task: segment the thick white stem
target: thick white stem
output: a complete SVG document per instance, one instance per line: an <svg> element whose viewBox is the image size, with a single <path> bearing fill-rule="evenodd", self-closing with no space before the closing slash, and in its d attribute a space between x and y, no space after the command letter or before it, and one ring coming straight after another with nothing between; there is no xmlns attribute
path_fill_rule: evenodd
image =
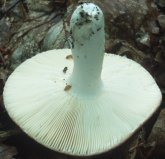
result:
<svg viewBox="0 0 165 159"><path fill-rule="evenodd" d="M72 53L74 61L74 66L72 75L70 81L73 91L75 91L85 93L90 93L95 92L95 93L100 89L101 85L101 76L102 66L104 54L104 17L102 12L99 8L99 7L91 3L85 3L79 6L78 6L74 13L73 13L70 24L71 28L72 44Z"/></svg>

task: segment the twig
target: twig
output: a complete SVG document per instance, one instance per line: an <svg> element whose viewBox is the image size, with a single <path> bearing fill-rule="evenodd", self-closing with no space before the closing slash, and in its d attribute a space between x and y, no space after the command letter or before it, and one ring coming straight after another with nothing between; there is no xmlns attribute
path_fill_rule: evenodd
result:
<svg viewBox="0 0 165 159"><path fill-rule="evenodd" d="M65 42L69 43L68 44L69 47L70 45L70 43L68 39L68 34L71 34L67 31L66 22L64 19L66 18L63 18L63 26L65 37Z"/></svg>
<svg viewBox="0 0 165 159"><path fill-rule="evenodd" d="M4 0L3 4L3 8L6 8L6 0Z"/></svg>
<svg viewBox="0 0 165 159"><path fill-rule="evenodd" d="M135 150L141 146L145 145L143 144L145 143L137 143L137 144L129 149L129 152L131 152Z"/></svg>
<svg viewBox="0 0 165 159"><path fill-rule="evenodd" d="M9 12L18 4L21 2L21 3L26 0L19 0L17 1L7 9L6 10L4 13L3 12L0 18L1 19Z"/></svg>
<svg viewBox="0 0 165 159"><path fill-rule="evenodd" d="M1 52L0 53L0 58L3 64L3 66L6 66L6 63L4 58Z"/></svg>
<svg viewBox="0 0 165 159"><path fill-rule="evenodd" d="M49 23L55 18L58 16L63 15L63 13L59 13L54 16L54 17L47 21L39 24L27 30L22 36L23 36L33 29L34 29L43 25Z"/></svg>
<svg viewBox="0 0 165 159"><path fill-rule="evenodd" d="M63 15L63 13L59 13L57 14L49 20L45 22L38 24L32 27L27 30L22 34L17 38L19 38L24 36L30 31L41 26L51 22L52 20L58 16ZM13 33L12 36L13 38L13 34L14 35L20 32L20 30L18 31Z"/></svg>

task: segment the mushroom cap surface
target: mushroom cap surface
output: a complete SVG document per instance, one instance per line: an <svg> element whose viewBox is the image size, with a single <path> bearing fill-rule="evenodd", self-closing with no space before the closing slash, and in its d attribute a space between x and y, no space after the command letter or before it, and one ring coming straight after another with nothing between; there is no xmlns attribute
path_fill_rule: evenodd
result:
<svg viewBox="0 0 165 159"><path fill-rule="evenodd" d="M21 128L25 132L31 137L41 144L55 151L67 154L79 156L87 156L99 154L110 150L118 146L130 137L147 119L151 117L154 112L159 106L162 98L161 93L155 81L152 77L143 67L131 60L117 55L105 53L101 78L103 82L101 92L95 96L78 96L80 94L72 95L72 85L66 89L67 84L67 80L71 75L73 67L73 59L69 58L71 54L71 50L67 49L61 50L53 50L38 54L32 58L25 61L9 76L4 89L4 100L5 106L10 116Z"/></svg>

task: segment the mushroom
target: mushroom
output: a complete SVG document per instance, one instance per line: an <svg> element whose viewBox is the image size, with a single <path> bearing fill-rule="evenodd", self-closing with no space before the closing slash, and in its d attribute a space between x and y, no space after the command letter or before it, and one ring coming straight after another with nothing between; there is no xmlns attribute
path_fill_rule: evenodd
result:
<svg viewBox="0 0 165 159"><path fill-rule="evenodd" d="M71 33L71 39L72 49L66 49L52 50L41 53L22 63L9 77L5 85L3 96L6 109L13 120L20 126L22 130L39 143L55 151L76 156L90 156L100 154L111 150L119 146L130 138L145 122L149 120L154 113L159 107L162 98L160 90L151 75L139 64L129 59L117 55L104 53L104 17L102 12L98 6L92 3L83 3L77 7L72 16L70 21Z"/></svg>

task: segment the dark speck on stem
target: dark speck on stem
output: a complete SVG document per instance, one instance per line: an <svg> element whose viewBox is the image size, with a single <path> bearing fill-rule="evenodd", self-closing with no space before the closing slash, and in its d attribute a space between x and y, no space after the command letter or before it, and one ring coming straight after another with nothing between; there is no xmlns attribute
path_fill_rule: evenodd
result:
<svg viewBox="0 0 165 159"><path fill-rule="evenodd" d="M96 15L93 17L97 20L99 20L98 15Z"/></svg>
<svg viewBox="0 0 165 159"><path fill-rule="evenodd" d="M80 12L80 16L83 17L84 17L84 12L82 12L84 11Z"/></svg>
<svg viewBox="0 0 165 159"><path fill-rule="evenodd" d="M100 28L97 28L97 31L100 31L101 30L101 26Z"/></svg>
<svg viewBox="0 0 165 159"><path fill-rule="evenodd" d="M65 74L68 69L67 67L64 67L63 71Z"/></svg>
<svg viewBox="0 0 165 159"><path fill-rule="evenodd" d="M78 2L79 5L81 5L88 2L85 1L83 2Z"/></svg>
<svg viewBox="0 0 165 159"><path fill-rule="evenodd" d="M87 18L85 22L88 23L90 23L92 21L88 19Z"/></svg>
<svg viewBox="0 0 165 159"><path fill-rule="evenodd" d="M83 22L75 23L79 26L83 25ZM80 28L79 27L79 29L80 29Z"/></svg>
<svg viewBox="0 0 165 159"><path fill-rule="evenodd" d="M72 46L72 50L74 47L74 42L72 42L71 44Z"/></svg>
<svg viewBox="0 0 165 159"><path fill-rule="evenodd" d="M89 15L87 12L86 14L87 18Z"/></svg>

